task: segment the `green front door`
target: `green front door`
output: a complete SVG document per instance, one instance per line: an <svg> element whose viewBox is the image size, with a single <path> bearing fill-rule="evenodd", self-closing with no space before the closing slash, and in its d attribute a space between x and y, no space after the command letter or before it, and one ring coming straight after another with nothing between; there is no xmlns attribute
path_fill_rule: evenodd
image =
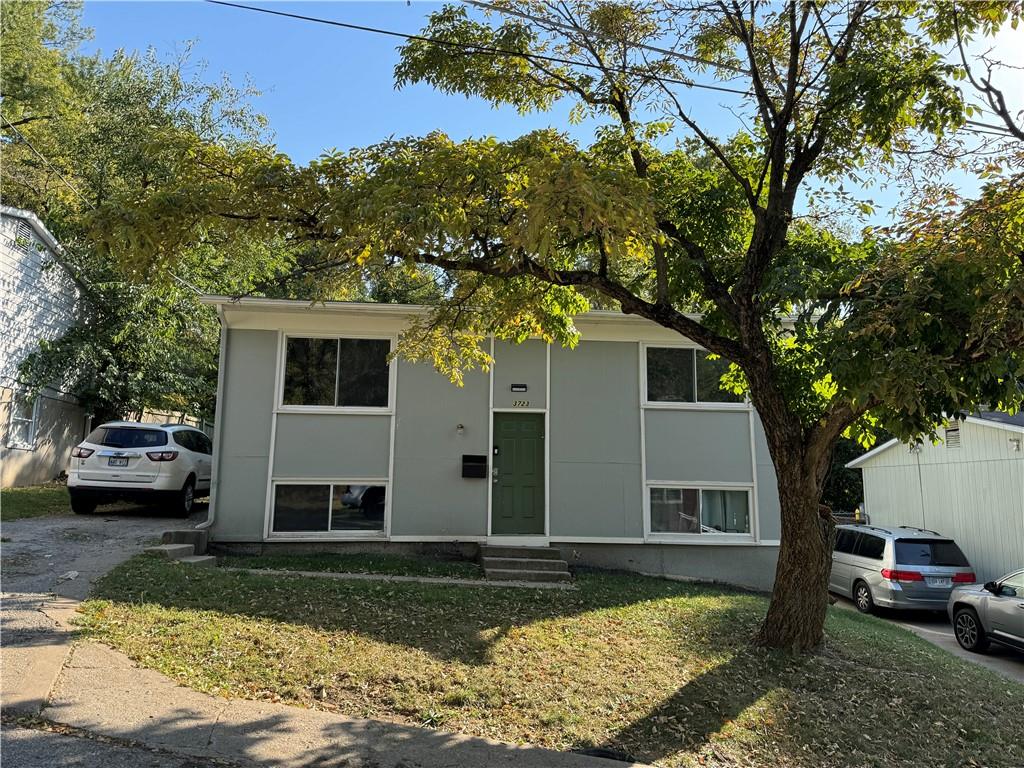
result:
<svg viewBox="0 0 1024 768"><path fill-rule="evenodd" d="M545 535L544 415L533 413L494 413L494 447L492 479L493 487L491 533L495 535Z"/></svg>

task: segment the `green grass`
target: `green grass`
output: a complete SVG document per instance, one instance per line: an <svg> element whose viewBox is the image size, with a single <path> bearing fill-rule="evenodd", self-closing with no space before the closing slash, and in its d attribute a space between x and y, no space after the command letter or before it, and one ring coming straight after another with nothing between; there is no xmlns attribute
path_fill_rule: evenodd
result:
<svg viewBox="0 0 1024 768"><path fill-rule="evenodd" d="M26 518L46 516L71 514L70 503L66 486L62 483L49 483L43 485L5 489L0 492L0 521L9 521Z"/></svg>
<svg viewBox="0 0 1024 768"><path fill-rule="evenodd" d="M228 556L221 559L221 565L239 568L308 571L342 572L353 573L481 579L483 575L479 565L468 561L444 560L423 556L406 556L390 554L362 553L343 554Z"/></svg>
<svg viewBox="0 0 1024 768"><path fill-rule="evenodd" d="M136 558L101 579L81 618L84 632L191 687L217 695L293 703L361 717L378 717L514 742L529 742L563 750L599 745L657 765L847 767L1010 766L1024 763L1024 731L1017 727L1024 702L1024 687L956 658L885 622L846 611L829 611L827 645L817 654L796 656L756 649L746 644L767 607L763 596L621 574L579 573L574 592L324 580L189 569L154 559Z"/></svg>

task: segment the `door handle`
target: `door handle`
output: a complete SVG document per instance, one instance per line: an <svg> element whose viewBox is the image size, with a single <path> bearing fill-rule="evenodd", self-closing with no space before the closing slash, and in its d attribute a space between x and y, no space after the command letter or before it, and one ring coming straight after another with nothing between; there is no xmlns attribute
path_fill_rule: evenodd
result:
<svg viewBox="0 0 1024 768"><path fill-rule="evenodd" d="M493 483L497 484L499 480L499 471L496 466L492 468L492 479Z"/></svg>

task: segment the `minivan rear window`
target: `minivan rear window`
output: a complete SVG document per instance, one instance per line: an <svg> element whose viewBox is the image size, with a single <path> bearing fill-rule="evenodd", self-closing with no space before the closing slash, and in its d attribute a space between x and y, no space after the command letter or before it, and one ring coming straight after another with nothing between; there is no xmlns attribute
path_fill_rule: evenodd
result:
<svg viewBox="0 0 1024 768"><path fill-rule="evenodd" d="M897 564L906 565L920 565L962 567L969 567L969 562L955 542L951 540L931 539L897 539L895 543L895 560Z"/></svg>
<svg viewBox="0 0 1024 768"><path fill-rule="evenodd" d="M98 427L86 438L86 442L114 448L144 448L167 445L167 435L163 430L122 427Z"/></svg>

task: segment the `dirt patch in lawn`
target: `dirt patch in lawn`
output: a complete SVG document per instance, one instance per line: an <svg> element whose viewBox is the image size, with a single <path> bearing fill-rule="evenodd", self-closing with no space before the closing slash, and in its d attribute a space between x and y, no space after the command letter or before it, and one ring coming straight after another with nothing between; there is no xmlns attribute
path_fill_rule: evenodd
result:
<svg viewBox="0 0 1024 768"><path fill-rule="evenodd" d="M193 570L141 557L118 568L97 585L96 598L84 606L83 626L91 635L191 687L220 695L279 701L561 749L601 746L661 765L900 766L1009 766L1022 763L1024 732L1005 726L1024 705L1024 688L946 654L901 629L868 617L837 611L829 616L827 646L819 653L801 657L755 649L746 644L766 609L764 597L717 588L619 574L581 573L578 592L552 592L333 581Z"/></svg>

